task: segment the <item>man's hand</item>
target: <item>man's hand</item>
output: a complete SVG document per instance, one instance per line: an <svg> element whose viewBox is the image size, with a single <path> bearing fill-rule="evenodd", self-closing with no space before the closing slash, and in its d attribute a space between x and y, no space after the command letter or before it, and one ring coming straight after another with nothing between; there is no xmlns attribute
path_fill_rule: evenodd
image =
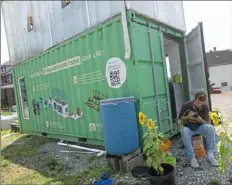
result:
<svg viewBox="0 0 232 185"><path fill-rule="evenodd" d="M203 124L204 122L204 120L199 116L196 118L195 119L198 123Z"/></svg>
<svg viewBox="0 0 232 185"><path fill-rule="evenodd" d="M188 118L188 120L196 121L196 117L195 117L191 115L189 115Z"/></svg>
<svg viewBox="0 0 232 185"><path fill-rule="evenodd" d="M194 117L190 115L186 116L183 116L181 119L181 120L186 121L192 120L196 120L196 117Z"/></svg>

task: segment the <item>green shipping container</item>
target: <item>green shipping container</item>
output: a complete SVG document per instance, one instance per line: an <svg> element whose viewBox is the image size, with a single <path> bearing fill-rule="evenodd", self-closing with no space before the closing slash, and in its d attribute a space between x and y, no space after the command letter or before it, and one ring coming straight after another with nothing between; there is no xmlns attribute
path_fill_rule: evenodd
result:
<svg viewBox="0 0 232 185"><path fill-rule="evenodd" d="M120 14L101 24L87 31L59 44L32 58L18 64L13 67L19 120L21 132L40 135L58 139L102 145L103 141L99 101L103 99L120 97L135 96L138 111L143 111L150 118L156 120L160 130L169 138L180 131L176 119L182 103L192 97L197 90L207 90L206 69L204 61L202 25L200 23L186 38L184 33L169 26L163 24L132 11L127 11L126 14ZM180 73L184 83L172 83L172 76ZM140 136L144 131L140 126Z"/></svg>

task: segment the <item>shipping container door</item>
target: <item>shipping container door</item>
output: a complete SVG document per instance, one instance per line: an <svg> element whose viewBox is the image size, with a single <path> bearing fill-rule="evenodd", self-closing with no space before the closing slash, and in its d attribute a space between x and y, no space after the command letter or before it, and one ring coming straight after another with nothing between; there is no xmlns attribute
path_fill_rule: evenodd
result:
<svg viewBox="0 0 232 185"><path fill-rule="evenodd" d="M138 84L139 96L139 105L140 111L144 112L148 117L152 119L157 121L157 125L162 133L164 133L166 137L170 137L172 135L173 125L172 117L170 107L169 91L168 86L167 74L164 51L163 46L162 33L158 30L139 24L132 22L129 28L130 32L130 36L132 48L132 52L133 60L135 60L134 64L136 67L137 72L135 78ZM146 132L146 129L140 131L140 135L142 133Z"/></svg>
<svg viewBox="0 0 232 185"><path fill-rule="evenodd" d="M172 135L173 127L173 123L171 110L170 101L168 82L167 72L166 67L165 57L163 41L163 36L162 32L148 27L149 42L150 48L150 54L153 65L153 84L155 95L155 99L157 119L159 127L161 132L165 134L165 136L169 137ZM149 33L150 30L150 35Z"/></svg>
<svg viewBox="0 0 232 185"><path fill-rule="evenodd" d="M22 77L18 77L16 83L17 83L15 87L16 89L17 100L18 110L18 115L20 122L20 128L22 133L30 132L31 130L30 117L29 113L28 98L28 92L26 87L27 85L25 78L25 76L20 76Z"/></svg>
<svg viewBox="0 0 232 185"><path fill-rule="evenodd" d="M199 91L203 91L209 94L208 87L208 76L206 72L207 71L206 66L205 54L204 41L203 34L202 23L199 23L197 27L195 28L186 36L185 40L187 64L187 68L189 87L190 99L194 99L194 97L195 93Z"/></svg>

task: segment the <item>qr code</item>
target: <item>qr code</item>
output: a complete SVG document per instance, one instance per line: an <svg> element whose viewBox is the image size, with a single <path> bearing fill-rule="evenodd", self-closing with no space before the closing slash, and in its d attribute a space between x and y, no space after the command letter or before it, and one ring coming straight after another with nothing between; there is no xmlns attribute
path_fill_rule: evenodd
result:
<svg viewBox="0 0 232 185"><path fill-rule="evenodd" d="M114 86L121 85L120 72L121 71L118 70L114 71L110 71L110 80L111 86Z"/></svg>

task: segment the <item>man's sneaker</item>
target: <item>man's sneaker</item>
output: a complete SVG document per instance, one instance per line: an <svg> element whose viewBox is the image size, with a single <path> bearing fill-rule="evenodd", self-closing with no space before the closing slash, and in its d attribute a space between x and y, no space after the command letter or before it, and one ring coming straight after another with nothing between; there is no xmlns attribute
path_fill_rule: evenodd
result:
<svg viewBox="0 0 232 185"><path fill-rule="evenodd" d="M194 168L199 168L200 166L195 158L194 158L192 159L191 160L191 167Z"/></svg>
<svg viewBox="0 0 232 185"><path fill-rule="evenodd" d="M217 161L214 157L213 155L212 157L208 159L211 165L215 167L218 167L219 165Z"/></svg>

